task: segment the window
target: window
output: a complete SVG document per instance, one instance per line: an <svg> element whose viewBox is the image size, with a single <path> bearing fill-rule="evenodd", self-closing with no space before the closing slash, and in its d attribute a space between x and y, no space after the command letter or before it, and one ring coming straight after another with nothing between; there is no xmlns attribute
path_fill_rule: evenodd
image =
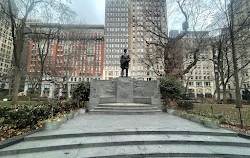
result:
<svg viewBox="0 0 250 158"><path fill-rule="evenodd" d="M205 87L206 86L210 86L210 82L204 82Z"/></svg>
<svg viewBox="0 0 250 158"><path fill-rule="evenodd" d="M202 82L196 82L196 86L202 86Z"/></svg>
<svg viewBox="0 0 250 158"><path fill-rule="evenodd" d="M187 85L192 86L193 84L193 82L189 82L189 84Z"/></svg>

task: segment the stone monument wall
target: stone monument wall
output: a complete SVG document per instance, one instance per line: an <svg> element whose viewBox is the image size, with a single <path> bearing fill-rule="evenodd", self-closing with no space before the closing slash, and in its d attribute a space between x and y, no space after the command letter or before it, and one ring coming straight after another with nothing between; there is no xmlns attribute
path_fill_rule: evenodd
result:
<svg viewBox="0 0 250 158"><path fill-rule="evenodd" d="M140 81L133 79L129 77L120 77L112 80L91 80L90 93L90 101L89 108L92 109L99 104L108 103L139 103L150 104L155 105L159 107L158 109L161 109L161 97L160 93L159 84L157 81Z"/></svg>

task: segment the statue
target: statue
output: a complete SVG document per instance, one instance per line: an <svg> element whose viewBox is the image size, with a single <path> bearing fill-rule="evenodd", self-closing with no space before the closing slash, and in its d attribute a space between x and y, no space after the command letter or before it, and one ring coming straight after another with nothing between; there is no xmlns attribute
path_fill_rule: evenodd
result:
<svg viewBox="0 0 250 158"><path fill-rule="evenodd" d="M121 57L120 61L122 72L121 70L121 74L122 78L124 74L124 69L126 69L126 78L128 75L128 71L130 59L130 57L127 53L127 49L124 49L124 53Z"/></svg>

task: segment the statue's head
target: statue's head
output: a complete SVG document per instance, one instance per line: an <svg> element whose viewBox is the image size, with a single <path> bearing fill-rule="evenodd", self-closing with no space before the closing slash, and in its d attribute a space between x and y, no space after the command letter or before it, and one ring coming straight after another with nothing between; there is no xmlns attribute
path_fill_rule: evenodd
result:
<svg viewBox="0 0 250 158"><path fill-rule="evenodd" d="M127 53L127 49L124 49L124 53L126 54Z"/></svg>

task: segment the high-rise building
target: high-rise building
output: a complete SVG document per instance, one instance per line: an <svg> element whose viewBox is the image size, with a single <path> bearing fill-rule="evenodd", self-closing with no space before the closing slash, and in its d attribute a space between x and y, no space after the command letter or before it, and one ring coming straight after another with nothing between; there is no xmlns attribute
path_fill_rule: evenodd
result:
<svg viewBox="0 0 250 158"><path fill-rule="evenodd" d="M237 64L239 71L238 76L240 84L241 92L242 94L245 93L249 93L250 89L250 25L249 27L250 19L250 15L249 17L250 9L250 1L248 0L234 0L233 6L234 28L234 37L236 56L237 60ZM232 97L235 98L235 82L233 77L232 76L228 85L229 93L232 94ZM231 18L232 14L231 13L231 9L228 9L230 18ZM244 99L246 99L246 96L242 95L243 100ZM230 46L229 51L231 51L231 47ZM227 6L230 7L231 3ZM233 69L233 66L230 67ZM229 36L229 31L228 34Z"/></svg>
<svg viewBox="0 0 250 158"><path fill-rule="evenodd" d="M6 0L4 0L0 2L0 89L9 89L9 78L8 74L10 74L11 68L12 64L11 66L13 51L13 45L11 23L10 18L7 16L6 11L8 7L8 4ZM14 14L17 14L15 7L13 7L13 10ZM13 6L15 6L14 3Z"/></svg>
<svg viewBox="0 0 250 158"><path fill-rule="evenodd" d="M104 76L103 76L105 80L114 78L120 76L120 58L124 50L127 49L131 59L130 64L129 71L129 75L133 78L144 80L157 78L156 76L151 68L146 66L143 61L145 54L149 52L153 54L153 47L147 48L146 38L150 40L147 34L149 34L149 30L157 28L152 24L159 24L161 30L167 31L167 27L165 18L166 8L166 0L106 0L105 23L105 41L104 64ZM156 8L163 8L160 13ZM156 13L149 16L149 12Z"/></svg>
<svg viewBox="0 0 250 158"><path fill-rule="evenodd" d="M214 67L212 59L213 59L212 48L208 41L209 39L209 32L205 31L189 31L184 37L182 40L183 41L184 53L184 69L188 67L194 60L194 50L199 49L199 53L198 58L199 58L196 64L185 76L184 80L189 93L190 97L212 97L215 91L214 74Z"/></svg>
<svg viewBox="0 0 250 158"><path fill-rule="evenodd" d="M49 42L45 36L34 37L31 33L31 41L29 45L29 52L27 66L27 71L30 75L34 74L38 76L41 72L41 54L46 55L45 62L43 70L43 83L41 89L43 93L48 93L45 95L51 98L56 96L55 91L59 91L59 96L63 96L61 93L66 91L70 92L75 86L79 82L84 80L97 79L102 79L103 73L104 37L104 26L100 25L68 25L35 23L29 23L30 30L35 30L40 33L41 31L50 32L55 31L50 36ZM30 91L27 89L38 88L33 86L31 82L27 76L25 88L25 92Z"/></svg>

